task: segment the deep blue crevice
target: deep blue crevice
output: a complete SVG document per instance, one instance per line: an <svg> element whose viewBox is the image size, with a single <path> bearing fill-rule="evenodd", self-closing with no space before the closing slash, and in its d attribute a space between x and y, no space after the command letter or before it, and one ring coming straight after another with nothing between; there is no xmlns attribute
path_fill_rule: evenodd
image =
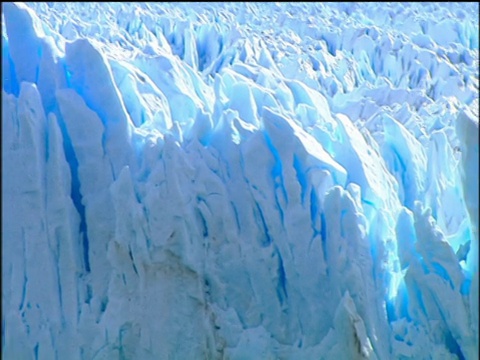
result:
<svg viewBox="0 0 480 360"><path fill-rule="evenodd" d="M395 313L395 308L394 299L392 299L386 301L386 309L388 322L391 323L396 320L397 320L397 317Z"/></svg>
<svg viewBox="0 0 480 360"><path fill-rule="evenodd" d="M21 310L23 308L26 296L26 291L28 280L28 279L25 273L24 274L24 279L22 289L22 295L21 302L19 306L19 310Z"/></svg>
<svg viewBox="0 0 480 360"><path fill-rule="evenodd" d="M233 201L229 202L231 203L233 209L236 222L237 228L237 229L240 233L241 228L239 218L238 212L235 205Z"/></svg>
<svg viewBox="0 0 480 360"><path fill-rule="evenodd" d="M71 166L72 174L72 182L71 197L74 204L80 216L80 233L82 236L82 245L84 264L86 272L90 272L89 249L89 244L88 233L85 216L85 208L81 201L82 197L80 191L80 184L77 173L77 167L73 168Z"/></svg>
<svg viewBox="0 0 480 360"><path fill-rule="evenodd" d="M274 179L278 177L282 178L282 165L278 158L277 160L278 155L275 149L275 152L271 151L274 155L275 159L275 163L271 173L272 178Z"/></svg>
<svg viewBox="0 0 480 360"><path fill-rule="evenodd" d="M88 304L90 304L90 302L92 298L92 288L90 284L87 284L86 287L86 301L84 301Z"/></svg>
<svg viewBox="0 0 480 360"><path fill-rule="evenodd" d="M394 146L390 146L390 149L392 153L393 157L393 169L396 171L400 171L402 175L402 179L403 181L404 174L406 171L406 165L402 159L402 158ZM399 166L396 165L398 164Z"/></svg>
<svg viewBox="0 0 480 360"><path fill-rule="evenodd" d="M470 294L470 289L472 282L470 279L465 279L460 288L460 292L462 294L460 295L467 296Z"/></svg>
<svg viewBox="0 0 480 360"><path fill-rule="evenodd" d="M327 237L326 226L326 221L325 214L323 213L320 214L321 226L320 232L322 243L322 248L325 258L327 257L326 248L326 241Z"/></svg>
<svg viewBox="0 0 480 360"><path fill-rule="evenodd" d="M58 256L57 255L56 262L57 281L57 289L59 301L60 309L62 316L63 319L63 307L62 292L62 288L60 275L59 262Z"/></svg>
<svg viewBox="0 0 480 360"><path fill-rule="evenodd" d="M92 270L90 269L89 256L89 243L88 236L86 231L87 231L84 218L84 214L85 213L81 214L82 220L80 226L82 236L83 234L82 242L83 254L85 267L85 271L88 273Z"/></svg>
<svg viewBox="0 0 480 360"><path fill-rule="evenodd" d="M15 68L15 65L13 61L9 55L8 59L10 71L10 93L14 95L18 98L19 96L20 89L20 85L17 79ZM5 77L5 74L3 74L2 77ZM5 90L8 92L6 88Z"/></svg>
<svg viewBox="0 0 480 360"><path fill-rule="evenodd" d="M59 60L62 65L64 70L66 83L68 88L72 88L71 80L72 76L71 72L66 64L64 59L61 59Z"/></svg>
<svg viewBox="0 0 480 360"><path fill-rule="evenodd" d="M37 66L35 72L35 84L38 84L40 70L40 66Z"/></svg>
<svg viewBox="0 0 480 360"><path fill-rule="evenodd" d="M345 238L345 233L343 223L343 219L348 212L348 210L344 209L341 212L340 218L341 224L340 229L340 233L341 237Z"/></svg>
<svg viewBox="0 0 480 360"><path fill-rule="evenodd" d="M218 56L218 54L221 54L224 48L224 43L223 38L221 34L220 33L217 39L217 41L219 45L218 53L214 55Z"/></svg>
<svg viewBox="0 0 480 360"><path fill-rule="evenodd" d="M431 264L434 270L434 272L445 280L449 282L451 288L454 289L454 285L452 280L446 269L438 263L436 262L432 262Z"/></svg>
<svg viewBox="0 0 480 360"><path fill-rule="evenodd" d="M261 242L261 246L265 247L269 246L272 242L266 222L262 211L258 203L256 202L255 201L255 205L261 220L262 228L264 237L263 238Z"/></svg>
<svg viewBox="0 0 480 360"><path fill-rule="evenodd" d="M265 131L263 134L268 147L274 157L275 163L271 172L271 177L273 181L274 188L274 192L276 204L276 208L278 209L282 226L284 225L284 213L279 201L276 190L280 188L286 203L288 204L288 196L285 188L283 174L283 168L280 156L277 150L273 145L271 139ZM277 179L279 179L280 184L278 184Z"/></svg>
<svg viewBox="0 0 480 360"><path fill-rule="evenodd" d="M314 233L313 237L314 237L320 233L319 230L315 228L315 221L319 214L319 211L317 198L316 193L314 188L312 187L311 191L310 192L310 211L311 225ZM322 228L324 227L321 224Z"/></svg>
<svg viewBox="0 0 480 360"><path fill-rule="evenodd" d="M325 214L323 213L322 212L320 216L321 222L321 230L320 230L322 241L324 244L326 241L326 223Z"/></svg>
<svg viewBox="0 0 480 360"><path fill-rule="evenodd" d="M419 261L423 271L424 271L425 274L429 274L430 272L430 271L425 262L423 258L420 258Z"/></svg>
<svg viewBox="0 0 480 360"><path fill-rule="evenodd" d="M100 306L100 310L102 314L104 313L107 307L109 301L108 297L104 297L101 302Z"/></svg>
<svg viewBox="0 0 480 360"><path fill-rule="evenodd" d="M278 282L276 292L281 304L283 304L288 297L286 287L286 276L284 267L283 260L278 249L276 249L276 253L278 257Z"/></svg>
<svg viewBox="0 0 480 360"><path fill-rule="evenodd" d="M297 178L301 186L301 199L302 205L304 204L307 187L307 180L306 175L302 168L301 164L297 156L295 154L294 157L293 165L296 172Z"/></svg>
<svg viewBox="0 0 480 360"><path fill-rule="evenodd" d="M86 223L85 208L82 202L82 196L80 190L80 182L78 174L78 161L76 157L70 137L65 124L59 113L57 112L58 123L62 133L63 139L63 146L66 160L68 162L71 173L71 191L70 195L73 203L80 217L80 224L79 231L82 236L81 244L83 255L85 271L90 273L89 250L89 244L87 224Z"/></svg>
<svg viewBox="0 0 480 360"><path fill-rule="evenodd" d="M427 316L426 308L424 303L422 293L420 289L418 287L416 283L415 285L415 294L418 301L420 307L423 313Z"/></svg>
<svg viewBox="0 0 480 360"><path fill-rule="evenodd" d="M204 70L206 61L206 55L202 52L199 51L198 56L198 69L200 72Z"/></svg>
<svg viewBox="0 0 480 360"><path fill-rule="evenodd" d="M205 38L204 32L202 30L204 29L201 29L198 37L195 38L195 45L197 49L198 59L198 65L199 71L203 71L208 65L210 58L209 54L207 52L207 48L208 42Z"/></svg>
<svg viewBox="0 0 480 360"><path fill-rule="evenodd" d="M146 123L147 120L146 113L145 109L142 109L141 112L141 118L140 122L141 121L139 125L140 126Z"/></svg>
<svg viewBox="0 0 480 360"><path fill-rule="evenodd" d="M208 228L207 223L205 218L199 209L197 208L195 211L195 212L198 224L199 223L202 234L202 235L204 238L208 237L209 233L208 232ZM199 198L197 198L198 203L202 202L206 205L205 201L203 199Z"/></svg>
<svg viewBox="0 0 480 360"><path fill-rule="evenodd" d="M38 360L38 353L39 347L39 343L36 343L35 347L34 348L34 356L35 360Z"/></svg>
<svg viewBox="0 0 480 360"><path fill-rule="evenodd" d="M450 330L447 330L446 335L445 344L447 348L450 352L451 353L457 356L459 360L465 360L465 356L464 356L458 343L453 336Z"/></svg>
<svg viewBox="0 0 480 360"><path fill-rule="evenodd" d="M378 206L373 202L362 197L361 201L363 205L364 204L367 205L373 208L374 209L378 209Z"/></svg>
<svg viewBox="0 0 480 360"><path fill-rule="evenodd" d="M222 54L216 61L214 68L212 70L213 73L219 73L222 68L224 67L224 63L228 63L228 60L227 62L226 57L229 55Z"/></svg>
<svg viewBox="0 0 480 360"><path fill-rule="evenodd" d="M271 172L271 176L274 181L275 188L278 187L274 180L278 177L280 180L281 188L286 202L288 205L288 196L284 184L283 172L283 168L280 156L276 148L274 147L270 137L265 131L263 134L268 147L272 154L275 160L274 166Z"/></svg>
<svg viewBox="0 0 480 360"><path fill-rule="evenodd" d="M399 302L400 302L400 305L398 309L398 315L400 318L404 317L408 322L412 321L412 319L408 311L410 302L409 296L404 279L403 278L398 288L397 293L396 299L392 299L392 301Z"/></svg>
<svg viewBox="0 0 480 360"><path fill-rule="evenodd" d="M135 264L132 251L130 245L128 246L130 261L131 259L133 269L136 275L138 276L138 272Z"/></svg>
<svg viewBox="0 0 480 360"><path fill-rule="evenodd" d="M282 227L284 227L284 212L279 202L277 194L275 192L275 200L276 208L278 209L280 217L280 222L281 220Z"/></svg>
<svg viewBox="0 0 480 360"><path fill-rule="evenodd" d="M397 179L400 183L403 189L403 205L412 210L413 208L413 202L409 184L408 179L408 170L406 165L402 158L396 149L391 145L390 149L392 153L393 161L393 173L400 173L400 179Z"/></svg>

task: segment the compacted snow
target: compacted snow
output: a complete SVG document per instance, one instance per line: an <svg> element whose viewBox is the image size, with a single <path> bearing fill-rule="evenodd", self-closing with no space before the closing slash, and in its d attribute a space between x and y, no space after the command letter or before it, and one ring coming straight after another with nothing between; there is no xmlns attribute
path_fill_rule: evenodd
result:
<svg viewBox="0 0 480 360"><path fill-rule="evenodd" d="M6 359L442 359L476 359L478 354L478 249L479 3L136 3L2 3L2 357Z"/></svg>

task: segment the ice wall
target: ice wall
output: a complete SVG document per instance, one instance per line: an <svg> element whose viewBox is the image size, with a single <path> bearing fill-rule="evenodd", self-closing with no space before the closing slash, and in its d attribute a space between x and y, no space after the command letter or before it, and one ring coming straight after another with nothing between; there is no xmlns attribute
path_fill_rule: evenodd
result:
<svg viewBox="0 0 480 360"><path fill-rule="evenodd" d="M3 3L2 8L2 287L2 356L7 359L243 359L433 358L475 359L478 346L478 4L282 3L169 4L151 3Z"/></svg>

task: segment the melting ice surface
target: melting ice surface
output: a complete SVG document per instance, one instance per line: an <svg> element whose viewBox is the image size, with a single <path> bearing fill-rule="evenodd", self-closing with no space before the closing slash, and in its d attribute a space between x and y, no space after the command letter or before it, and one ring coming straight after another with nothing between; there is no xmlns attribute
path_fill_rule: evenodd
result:
<svg viewBox="0 0 480 360"><path fill-rule="evenodd" d="M392 4L366 3L214 3L163 4L159 3L2 3L2 288L2 358L12 359L476 359L478 352L478 173L479 3Z"/></svg>

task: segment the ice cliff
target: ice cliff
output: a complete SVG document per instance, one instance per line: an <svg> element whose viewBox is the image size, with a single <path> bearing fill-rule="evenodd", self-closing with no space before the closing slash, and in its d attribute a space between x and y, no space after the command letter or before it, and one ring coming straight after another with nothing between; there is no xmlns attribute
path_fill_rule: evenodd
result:
<svg viewBox="0 0 480 360"><path fill-rule="evenodd" d="M2 3L2 359L15 359L476 359L479 351L478 231L479 3L131 3Z"/></svg>

